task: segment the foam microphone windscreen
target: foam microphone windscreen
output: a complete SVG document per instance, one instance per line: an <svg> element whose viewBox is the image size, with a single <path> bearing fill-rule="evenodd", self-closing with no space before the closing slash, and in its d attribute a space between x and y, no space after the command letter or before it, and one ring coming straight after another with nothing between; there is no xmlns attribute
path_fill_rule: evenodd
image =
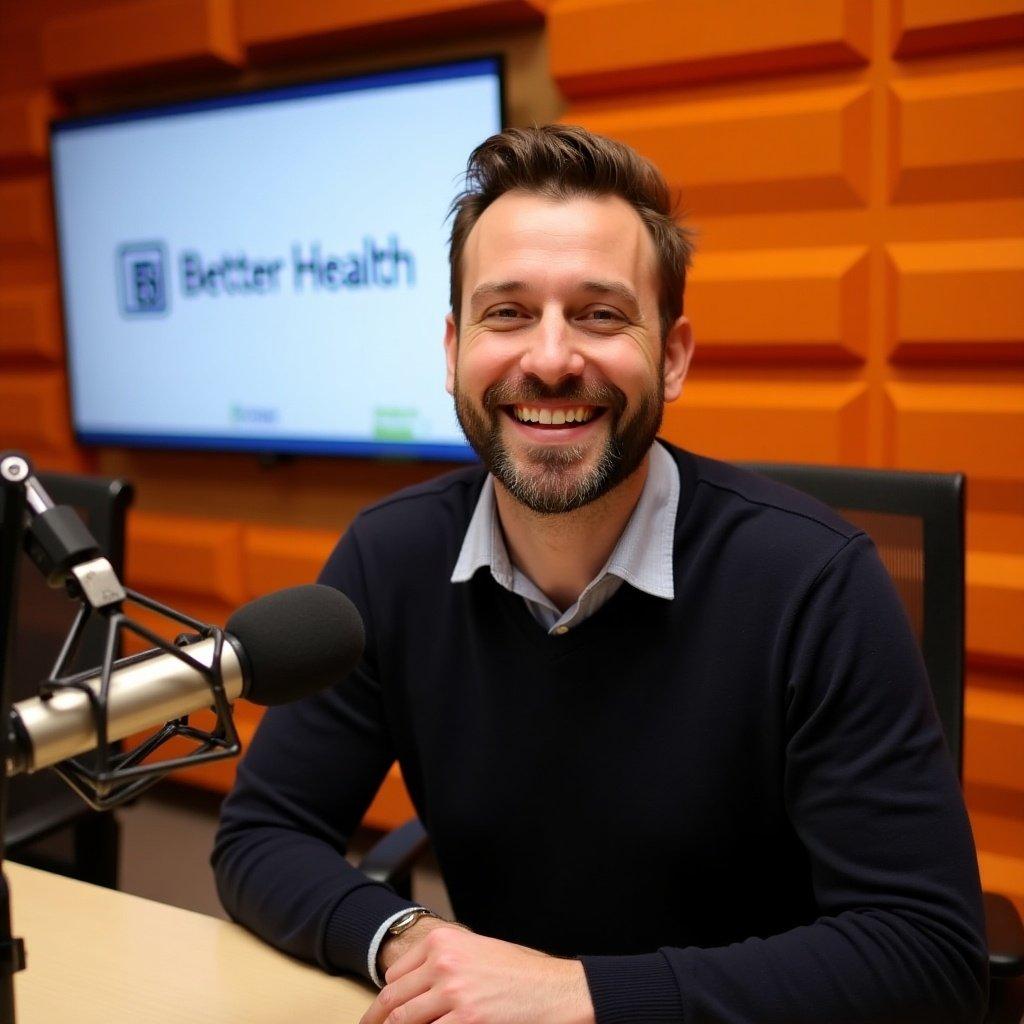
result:
<svg viewBox="0 0 1024 1024"><path fill-rule="evenodd" d="M226 625L226 631L239 642L249 671L244 696L255 703L268 706L287 703L323 689L344 679L358 663L363 651L365 637L361 617L352 602L337 589L317 584L310 584L280 590L250 602L233 612Z"/></svg>

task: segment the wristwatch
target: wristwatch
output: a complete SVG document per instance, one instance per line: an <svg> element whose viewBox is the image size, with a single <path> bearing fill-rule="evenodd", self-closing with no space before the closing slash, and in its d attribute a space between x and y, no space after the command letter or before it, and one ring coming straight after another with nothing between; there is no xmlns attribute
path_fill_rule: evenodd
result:
<svg viewBox="0 0 1024 1024"><path fill-rule="evenodd" d="M398 936L406 931L422 917L432 917L437 918L438 916L431 911L423 907L414 907L395 920L388 928L386 933L388 937L393 937Z"/></svg>

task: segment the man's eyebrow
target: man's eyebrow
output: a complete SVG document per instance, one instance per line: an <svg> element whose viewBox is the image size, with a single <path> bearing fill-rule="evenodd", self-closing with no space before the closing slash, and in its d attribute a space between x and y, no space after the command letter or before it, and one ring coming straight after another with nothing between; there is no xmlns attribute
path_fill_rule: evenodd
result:
<svg viewBox="0 0 1024 1024"><path fill-rule="evenodd" d="M507 280L506 281L486 282L478 286L472 293L470 301L474 303L480 299L510 294L515 292L531 290L525 281Z"/></svg>
<svg viewBox="0 0 1024 1024"><path fill-rule="evenodd" d="M639 310L640 304L637 295L627 286L619 282L599 280L589 280L581 283L580 290L595 295L612 295ZM532 290L526 282L514 280L485 282L473 290L470 300L472 304L481 299L511 294L517 292L528 292Z"/></svg>
<svg viewBox="0 0 1024 1024"><path fill-rule="evenodd" d="M581 283L581 290L596 295L612 295L629 305L638 310L640 305L637 295L626 285L613 281L591 280Z"/></svg>

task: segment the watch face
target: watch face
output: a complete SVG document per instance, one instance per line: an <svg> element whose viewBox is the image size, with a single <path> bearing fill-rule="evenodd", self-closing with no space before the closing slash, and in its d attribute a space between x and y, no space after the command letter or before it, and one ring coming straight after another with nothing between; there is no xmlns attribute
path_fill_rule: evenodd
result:
<svg viewBox="0 0 1024 1024"><path fill-rule="evenodd" d="M388 930L390 934L395 935L399 934L413 924L418 918L426 913L426 910L414 909L408 912L396 920Z"/></svg>

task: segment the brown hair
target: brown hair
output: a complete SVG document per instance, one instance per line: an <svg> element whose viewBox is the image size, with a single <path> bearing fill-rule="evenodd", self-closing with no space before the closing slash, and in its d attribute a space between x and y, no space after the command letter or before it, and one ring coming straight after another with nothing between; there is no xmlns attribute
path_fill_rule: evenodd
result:
<svg viewBox="0 0 1024 1024"><path fill-rule="evenodd" d="M450 294L452 311L458 325L462 295L462 253L469 233L487 207L506 192L518 190L561 201L580 196L617 196L628 202L640 215L655 245L660 275L659 314L662 338L682 312L687 268L693 252L692 232L675 221L670 189L656 166L626 145L576 126L548 125L529 128L512 128L488 138L473 151L468 161L464 189L454 200L449 214L454 216L450 240Z"/></svg>

